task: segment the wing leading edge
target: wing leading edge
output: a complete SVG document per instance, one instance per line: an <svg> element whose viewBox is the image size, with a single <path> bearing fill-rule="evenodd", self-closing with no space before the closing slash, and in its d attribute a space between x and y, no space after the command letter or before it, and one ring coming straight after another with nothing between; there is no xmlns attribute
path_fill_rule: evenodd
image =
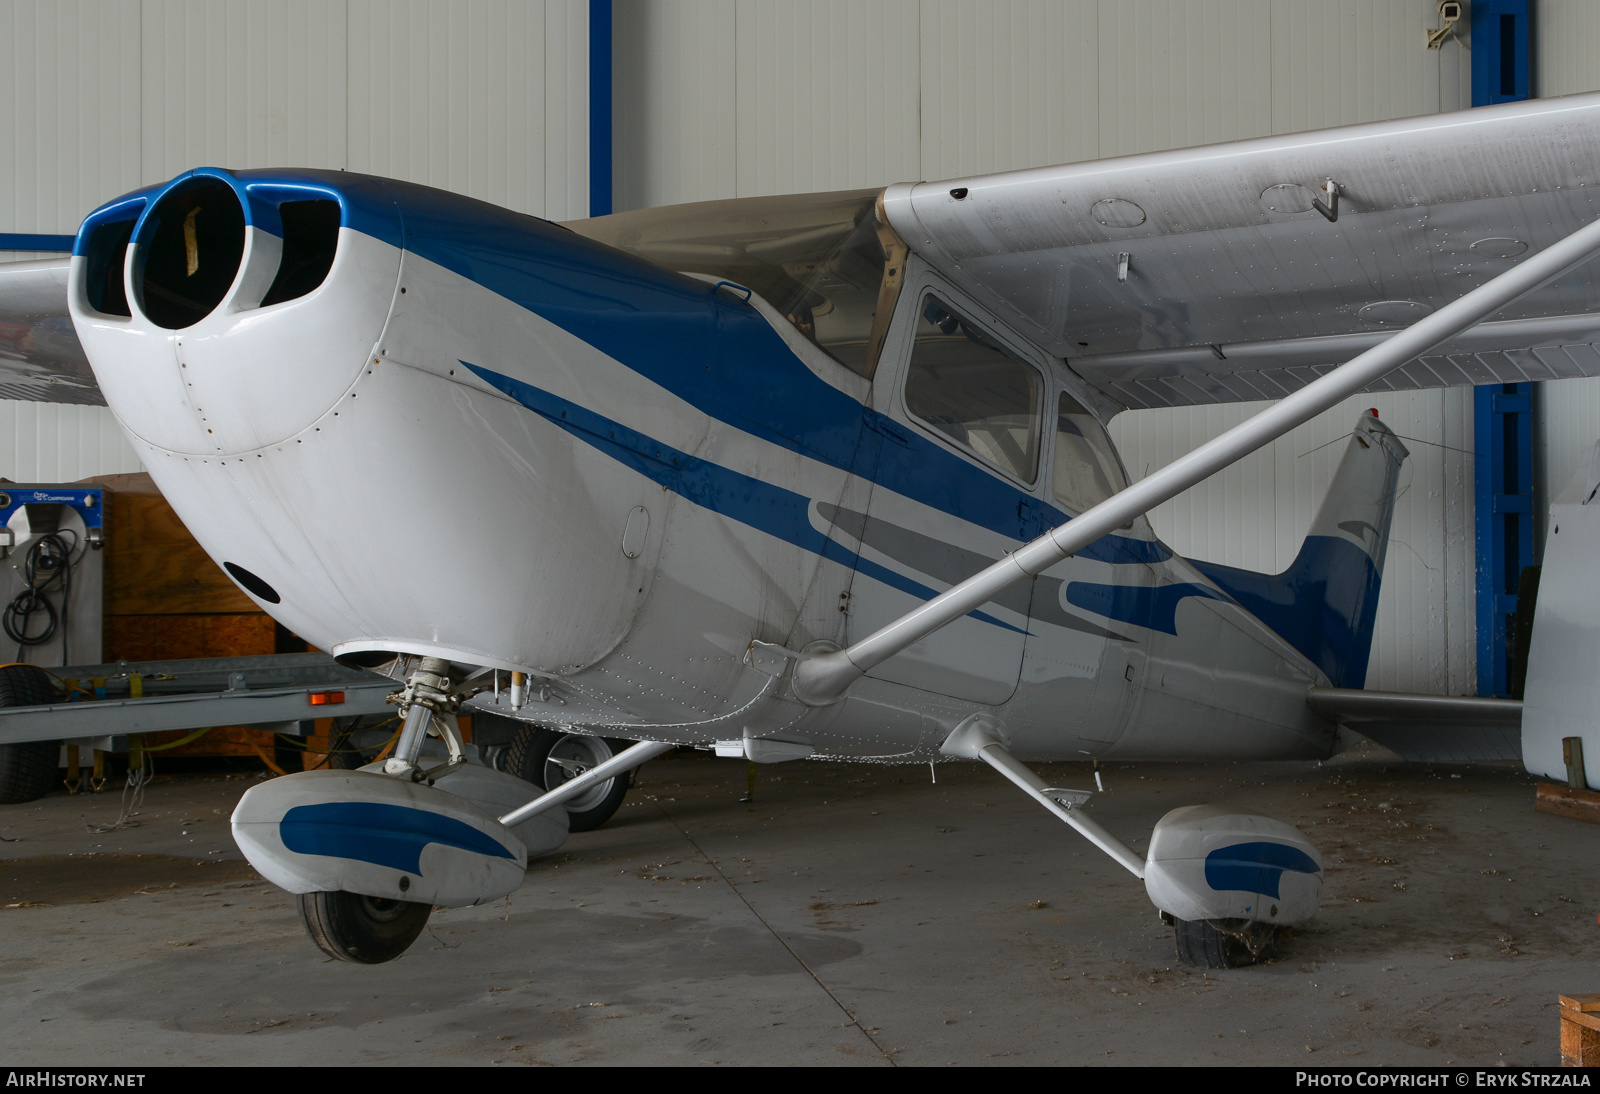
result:
<svg viewBox="0 0 1600 1094"><path fill-rule="evenodd" d="M93 405L105 405L67 311L67 292L70 258L0 264L0 399Z"/></svg>
<svg viewBox="0 0 1600 1094"><path fill-rule="evenodd" d="M1132 408L1280 398L1600 215L1600 93L982 177L890 187L884 207L895 230L941 273L1013 321L1115 401ZM1600 375L1600 265L1576 270L1510 306L1478 328L1394 372L1374 389L1389 390ZM1340 190L1339 216L1332 222L1310 204L1330 178Z"/></svg>

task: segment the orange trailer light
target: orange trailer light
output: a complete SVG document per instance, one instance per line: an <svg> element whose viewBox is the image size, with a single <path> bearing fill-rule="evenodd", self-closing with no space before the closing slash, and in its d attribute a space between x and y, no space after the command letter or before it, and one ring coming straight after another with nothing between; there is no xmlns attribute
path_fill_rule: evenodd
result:
<svg viewBox="0 0 1600 1094"><path fill-rule="evenodd" d="M341 691L310 692L309 699L311 705L334 705L343 704L345 700L345 693Z"/></svg>

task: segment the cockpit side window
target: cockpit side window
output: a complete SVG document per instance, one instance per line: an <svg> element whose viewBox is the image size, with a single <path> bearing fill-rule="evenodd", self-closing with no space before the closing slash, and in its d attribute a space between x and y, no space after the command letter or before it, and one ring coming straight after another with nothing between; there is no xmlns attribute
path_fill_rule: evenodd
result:
<svg viewBox="0 0 1600 1094"><path fill-rule="evenodd" d="M990 465L1028 484L1036 479L1044 396L1043 378L1036 369L1018 359L987 334L930 294L922 299L905 391L905 404L910 413Z"/></svg>
<svg viewBox="0 0 1600 1094"><path fill-rule="evenodd" d="M1124 473L1108 435L1095 417L1069 394L1062 392L1059 399L1057 429L1052 472L1053 493L1058 504L1071 513L1079 514L1127 486Z"/></svg>

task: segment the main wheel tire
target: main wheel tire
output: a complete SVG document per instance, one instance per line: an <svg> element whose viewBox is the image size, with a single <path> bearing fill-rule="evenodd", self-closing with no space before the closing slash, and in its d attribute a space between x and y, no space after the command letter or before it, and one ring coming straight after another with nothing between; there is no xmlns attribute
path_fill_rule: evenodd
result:
<svg viewBox="0 0 1600 1094"><path fill-rule="evenodd" d="M60 741L31 741L0 745L0 804L19 804L37 799L52 789L58 781ZM0 669L0 707L31 706L55 702L58 696L49 675L39 668L29 665L10 665Z"/></svg>
<svg viewBox="0 0 1600 1094"><path fill-rule="evenodd" d="M571 778L609 759L620 750L620 743L593 736L566 733L527 723L519 731L506 751L504 771L547 791L553 790ZM567 803L570 832L593 831L610 819L621 805L631 780L625 773L591 788Z"/></svg>
<svg viewBox="0 0 1600 1094"><path fill-rule="evenodd" d="M1277 933L1270 926L1239 921L1219 921L1221 926L1211 921L1201 920L1194 921L1174 920L1177 957L1181 963L1195 967L1225 969L1248 966L1270 954Z"/></svg>
<svg viewBox="0 0 1600 1094"><path fill-rule="evenodd" d="M349 740L362 730L374 728L392 720L392 716L381 714L335 719L330 737L330 750L327 767L336 770L356 770L370 763L381 747L364 750L353 748Z"/></svg>
<svg viewBox="0 0 1600 1094"><path fill-rule="evenodd" d="M431 911L431 904L376 898L343 891L301 893L299 900L302 918L313 941L329 956L351 962L373 964L389 961L401 955L422 932Z"/></svg>

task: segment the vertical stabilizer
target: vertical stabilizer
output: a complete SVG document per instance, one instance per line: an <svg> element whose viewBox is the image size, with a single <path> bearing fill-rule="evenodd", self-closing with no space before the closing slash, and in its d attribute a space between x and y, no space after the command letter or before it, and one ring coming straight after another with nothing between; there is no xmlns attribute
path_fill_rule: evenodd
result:
<svg viewBox="0 0 1600 1094"><path fill-rule="evenodd" d="M1361 416L1327 493L1295 561L1282 574L1268 575L1196 560L1193 564L1238 602L1319 666L1335 687L1360 688L1364 685L1400 466L1410 452L1373 411Z"/></svg>

